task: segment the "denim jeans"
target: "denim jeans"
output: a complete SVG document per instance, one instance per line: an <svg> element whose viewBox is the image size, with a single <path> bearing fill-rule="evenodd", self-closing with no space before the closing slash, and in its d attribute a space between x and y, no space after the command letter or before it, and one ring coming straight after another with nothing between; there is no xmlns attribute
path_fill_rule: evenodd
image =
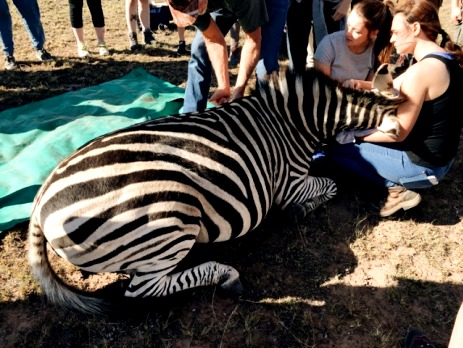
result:
<svg viewBox="0 0 463 348"><path fill-rule="evenodd" d="M354 175L361 180L367 180L371 183L384 187L403 186L409 189L419 189L428 188L436 184L429 181L429 176L435 176L438 182L444 177L451 167L453 160L446 165L441 167L433 167L429 168L414 164L404 151L393 149L373 143L364 142L362 143L340 144L336 143L332 144L328 147L327 156L328 161L335 166L336 169L345 170Z"/></svg>
<svg viewBox="0 0 463 348"><path fill-rule="evenodd" d="M40 12L38 5L37 0L13 0L13 2L17 8L20 14L26 29L31 39L33 46L36 50L42 49L45 42L45 37L43 28L41 23ZM7 55L14 55L14 48L12 28L12 21L9 7L6 0L0 0L0 41L2 45L4 54Z"/></svg>
<svg viewBox="0 0 463 348"><path fill-rule="evenodd" d="M183 107L183 112L202 111L206 109L208 97L211 81L212 67L206 48L202 33L198 31L191 45L191 55L188 67L188 74ZM269 21L261 28L262 32L261 54L260 57L261 61L260 65L264 65L267 72L278 71L279 67L278 60L278 56L285 23L289 0L266 0L266 4L269 17ZM225 36L238 18L232 13L224 9L221 9L210 14L223 34Z"/></svg>
<svg viewBox="0 0 463 348"><path fill-rule="evenodd" d="M262 26L262 38L260 58L257 70L257 76L259 79L263 79L265 74L279 71L279 64L278 59L282 38L284 34L284 27L286 22L286 18L289 6L290 0L266 0L266 3L269 20L266 24Z"/></svg>

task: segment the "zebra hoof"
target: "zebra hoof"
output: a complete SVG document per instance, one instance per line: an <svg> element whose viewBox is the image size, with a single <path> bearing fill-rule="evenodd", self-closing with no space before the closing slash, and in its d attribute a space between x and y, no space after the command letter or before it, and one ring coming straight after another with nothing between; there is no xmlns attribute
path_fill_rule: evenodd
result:
<svg viewBox="0 0 463 348"><path fill-rule="evenodd" d="M233 268L231 268L229 272L229 276L227 280L225 281L220 285L222 289L230 293L232 293L236 295L242 295L245 291L239 279L239 273Z"/></svg>
<svg viewBox="0 0 463 348"><path fill-rule="evenodd" d="M293 203L289 208L287 212L287 216L288 220L292 223L298 224L302 222L304 219L307 213L305 208L303 204Z"/></svg>

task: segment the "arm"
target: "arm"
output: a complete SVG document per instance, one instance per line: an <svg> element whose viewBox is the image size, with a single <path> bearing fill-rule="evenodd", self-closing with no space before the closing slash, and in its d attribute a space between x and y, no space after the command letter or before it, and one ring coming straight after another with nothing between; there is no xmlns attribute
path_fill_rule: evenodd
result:
<svg viewBox="0 0 463 348"><path fill-rule="evenodd" d="M399 105L397 112L397 118L400 126L399 135L397 138L393 138L383 133L378 131L360 138L364 141L373 142L401 142L409 135L415 124L426 96L429 96L429 86L433 84L437 84L435 76L429 76L430 69L429 64L417 64L411 67L404 73L400 76L401 80L400 93L406 96L407 100L403 103ZM420 80L420 84L416 82Z"/></svg>
<svg viewBox="0 0 463 348"><path fill-rule="evenodd" d="M320 61L316 59L314 59L314 68L318 71L329 77L331 76L331 66Z"/></svg>
<svg viewBox="0 0 463 348"><path fill-rule="evenodd" d="M332 15L332 19L336 21L338 21L345 17L347 14L350 8L351 2L351 0L342 0L333 8L335 9L335 13Z"/></svg>
<svg viewBox="0 0 463 348"><path fill-rule="evenodd" d="M216 91L209 100L215 105L220 105L229 100L230 96L230 87L228 67L228 58L226 42L224 37L214 20L211 20L207 29L202 32L205 42L207 50L217 81L218 87Z"/></svg>
<svg viewBox="0 0 463 348"><path fill-rule="evenodd" d="M243 96L245 91L246 86L251 75L253 73L259 59L260 54L261 38L261 29L260 27L254 31L250 33L246 33L245 41L242 48L238 75L235 87L233 93L232 100Z"/></svg>

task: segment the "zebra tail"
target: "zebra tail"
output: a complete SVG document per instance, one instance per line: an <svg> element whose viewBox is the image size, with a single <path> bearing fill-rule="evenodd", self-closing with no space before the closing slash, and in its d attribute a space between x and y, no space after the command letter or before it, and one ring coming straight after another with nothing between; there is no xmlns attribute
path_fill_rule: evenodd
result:
<svg viewBox="0 0 463 348"><path fill-rule="evenodd" d="M33 214L29 226L29 261L33 276L38 280L43 292L45 293L50 302L72 310L77 310L87 314L106 315L115 313L117 305L99 298L90 296L89 294L71 287L63 282L52 269L47 254L47 242L43 232L35 216Z"/></svg>

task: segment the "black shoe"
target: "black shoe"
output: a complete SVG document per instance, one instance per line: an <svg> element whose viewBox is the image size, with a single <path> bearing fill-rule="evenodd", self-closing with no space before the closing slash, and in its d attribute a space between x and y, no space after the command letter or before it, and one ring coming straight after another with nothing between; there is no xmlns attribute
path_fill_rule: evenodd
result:
<svg viewBox="0 0 463 348"><path fill-rule="evenodd" d="M426 336L421 332L417 330L411 329L413 330L408 331L406 336L405 338L404 347L407 348L435 348L435 346L427 336Z"/></svg>
<svg viewBox="0 0 463 348"><path fill-rule="evenodd" d="M8 70L14 70L18 68L18 64L17 66L14 56L10 55L9 55L5 57L5 69Z"/></svg>
<svg viewBox="0 0 463 348"><path fill-rule="evenodd" d="M39 49L41 50L36 50L36 57L43 62L53 61L53 58L50 53L49 53L44 49Z"/></svg>
<svg viewBox="0 0 463 348"><path fill-rule="evenodd" d="M186 49L186 45L185 41L180 41L176 53L179 56L185 55L189 55L190 53L191 52Z"/></svg>
<svg viewBox="0 0 463 348"><path fill-rule="evenodd" d="M145 45L151 45L156 43L155 39L153 35L153 32L149 29L147 29L143 32L144 36L144 41Z"/></svg>
<svg viewBox="0 0 463 348"><path fill-rule="evenodd" d="M130 49L133 53L134 52L140 49L142 47L138 44L137 35L135 32L133 32L129 34L129 41Z"/></svg>

